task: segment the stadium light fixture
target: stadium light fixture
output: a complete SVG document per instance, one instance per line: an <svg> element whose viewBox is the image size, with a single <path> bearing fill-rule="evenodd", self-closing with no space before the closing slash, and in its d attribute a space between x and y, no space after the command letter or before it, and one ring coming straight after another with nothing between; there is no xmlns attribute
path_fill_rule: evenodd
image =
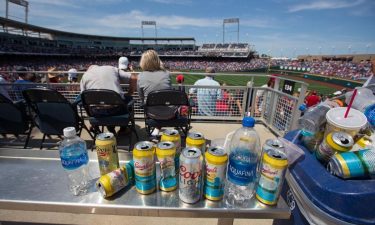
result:
<svg viewBox="0 0 375 225"><path fill-rule="evenodd" d="M6 0L6 18L9 19L9 3L14 3L12 4L18 5L25 8L25 23L28 23L28 12L29 10L28 5L29 5L28 1L22 0Z"/></svg>
<svg viewBox="0 0 375 225"><path fill-rule="evenodd" d="M239 18L227 18L229 19L224 19L223 22L223 45L225 42L225 24L230 24L234 23L237 24L237 31L234 32L237 32L237 43L239 43Z"/></svg>
<svg viewBox="0 0 375 225"><path fill-rule="evenodd" d="M154 26L155 32L155 36L157 39L157 30L156 21L141 21L141 27L142 33L142 37L144 37L144 26Z"/></svg>

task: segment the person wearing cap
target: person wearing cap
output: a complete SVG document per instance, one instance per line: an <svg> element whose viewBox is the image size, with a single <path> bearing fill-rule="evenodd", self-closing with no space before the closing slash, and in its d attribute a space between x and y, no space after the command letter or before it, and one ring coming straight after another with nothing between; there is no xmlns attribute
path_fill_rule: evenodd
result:
<svg viewBox="0 0 375 225"><path fill-rule="evenodd" d="M16 100L21 100L23 99L22 92L24 90L35 86L33 85L36 79L36 76L33 74L28 72L27 68L22 66L20 66L16 68L16 72L18 76L18 79L13 83L15 84L14 89L16 96Z"/></svg>
<svg viewBox="0 0 375 225"><path fill-rule="evenodd" d="M77 83L78 79L78 77L77 70L73 68L72 68L68 70L68 82L71 83Z"/></svg>
<svg viewBox="0 0 375 225"><path fill-rule="evenodd" d="M316 91L314 90L313 90L310 95L305 98L305 102L307 107L308 108L317 104L321 101L321 98L318 96Z"/></svg>
<svg viewBox="0 0 375 225"><path fill-rule="evenodd" d="M178 85L178 90L181 90L179 91L185 92L184 79L184 78L183 74L180 74L176 76L176 82Z"/></svg>
<svg viewBox="0 0 375 225"><path fill-rule="evenodd" d="M199 115L210 116L214 116L215 114L216 101L221 98L221 89L219 88L191 88L189 91L190 94L196 94L197 96L198 110ZM220 87L220 84L216 81L214 79L215 69L212 67L207 67L205 71L206 73L204 78L197 80L194 84L194 86L209 86Z"/></svg>

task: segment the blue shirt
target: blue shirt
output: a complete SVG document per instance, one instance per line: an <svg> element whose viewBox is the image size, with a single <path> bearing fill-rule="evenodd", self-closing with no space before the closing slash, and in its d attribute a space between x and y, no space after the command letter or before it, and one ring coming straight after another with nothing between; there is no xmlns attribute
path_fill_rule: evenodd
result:
<svg viewBox="0 0 375 225"><path fill-rule="evenodd" d="M199 114L201 115L210 116L215 116L216 101L221 98L221 89L219 88L192 88L191 90L190 88L190 93L196 93L197 95L198 109ZM196 86L215 86L220 87L220 84L211 77L207 76L205 78L198 80L193 84Z"/></svg>

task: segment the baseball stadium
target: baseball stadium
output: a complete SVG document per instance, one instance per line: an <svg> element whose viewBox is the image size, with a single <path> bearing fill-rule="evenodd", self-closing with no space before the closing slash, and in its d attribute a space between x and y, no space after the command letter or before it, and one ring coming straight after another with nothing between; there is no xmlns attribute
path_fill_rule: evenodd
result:
<svg viewBox="0 0 375 225"><path fill-rule="evenodd" d="M29 23L29 13L33 3L41 4L45 1L4 0L4 16L0 16L0 183L0 225L43 224L189 224L195 223L224 225L235 224L281 225L288 224L374 224L375 179L374 132L375 98L374 94L375 54L369 53L370 43L364 53L355 53L350 45L348 54L332 54L321 54L309 54L309 47L302 54L285 57L260 50L250 41L240 41L240 29L250 21L236 17L219 19L222 30L216 34L216 42L201 41L204 35L178 36L172 35L160 36L159 20L144 16L133 28L141 31L141 35L126 36L76 31ZM74 151L82 150L84 157L65 152L74 137L77 144ZM240 169L254 176L243 184L239 184ZM14 7L23 12L21 18L11 17ZM227 161L220 161L218 155L212 149L223 151ZM304 7L289 8L289 13L304 11ZM199 152L200 156L192 163L191 151ZM233 190L237 191L233 203L228 200ZM57 1L51 4L63 6L71 3ZM177 1L177 5L189 5L191 1ZM352 6L343 0L343 8ZM249 195L250 179L254 184ZM170 2L148 1L160 4Z"/></svg>

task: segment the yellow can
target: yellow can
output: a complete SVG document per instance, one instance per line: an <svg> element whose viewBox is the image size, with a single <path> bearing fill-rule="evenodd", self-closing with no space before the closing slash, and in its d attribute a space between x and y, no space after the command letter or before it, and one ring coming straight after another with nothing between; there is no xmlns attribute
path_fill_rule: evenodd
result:
<svg viewBox="0 0 375 225"><path fill-rule="evenodd" d="M161 137L161 142L168 141L173 142L175 146L176 150L175 157L174 162L175 160L175 167L176 175L178 174L179 168L179 159L181 151L181 137L178 130L174 129L168 129L164 131Z"/></svg>
<svg viewBox="0 0 375 225"><path fill-rule="evenodd" d="M141 141L143 142L138 142L135 146L133 150L134 171L135 177L135 182L136 190L141 194L150 194L156 190L156 171L154 159L155 152L155 148L154 143L147 141Z"/></svg>
<svg viewBox="0 0 375 225"><path fill-rule="evenodd" d="M224 194L224 187L226 172L228 157L227 153L225 151L222 147L216 146L218 147L210 147L205 154L205 158L206 162L205 165L205 169L206 175L205 173L204 191L204 195L206 199L214 201L218 201L222 199Z"/></svg>
<svg viewBox="0 0 375 225"><path fill-rule="evenodd" d="M176 189L177 187L177 182L175 170L175 159L176 149L174 143L169 141L162 141L164 142L159 142L156 147L156 153L158 160L160 164L160 170L161 178L160 176L159 186L162 191L172 191Z"/></svg>
<svg viewBox="0 0 375 225"><path fill-rule="evenodd" d="M100 177L100 178L96 183L97 188L104 198L110 197L119 191L132 183L134 178L132 166L129 162L122 167Z"/></svg>
<svg viewBox="0 0 375 225"><path fill-rule="evenodd" d="M187 137L186 140L186 148L197 148L201 150L202 154L204 154L206 147L206 142L205 138L203 134L199 132L189 132Z"/></svg>
<svg viewBox="0 0 375 225"><path fill-rule="evenodd" d="M113 134L114 133L106 132L98 135L95 142L98 159L99 168L101 176L102 175L104 175L114 170L119 168L119 161L117 147L116 139Z"/></svg>

